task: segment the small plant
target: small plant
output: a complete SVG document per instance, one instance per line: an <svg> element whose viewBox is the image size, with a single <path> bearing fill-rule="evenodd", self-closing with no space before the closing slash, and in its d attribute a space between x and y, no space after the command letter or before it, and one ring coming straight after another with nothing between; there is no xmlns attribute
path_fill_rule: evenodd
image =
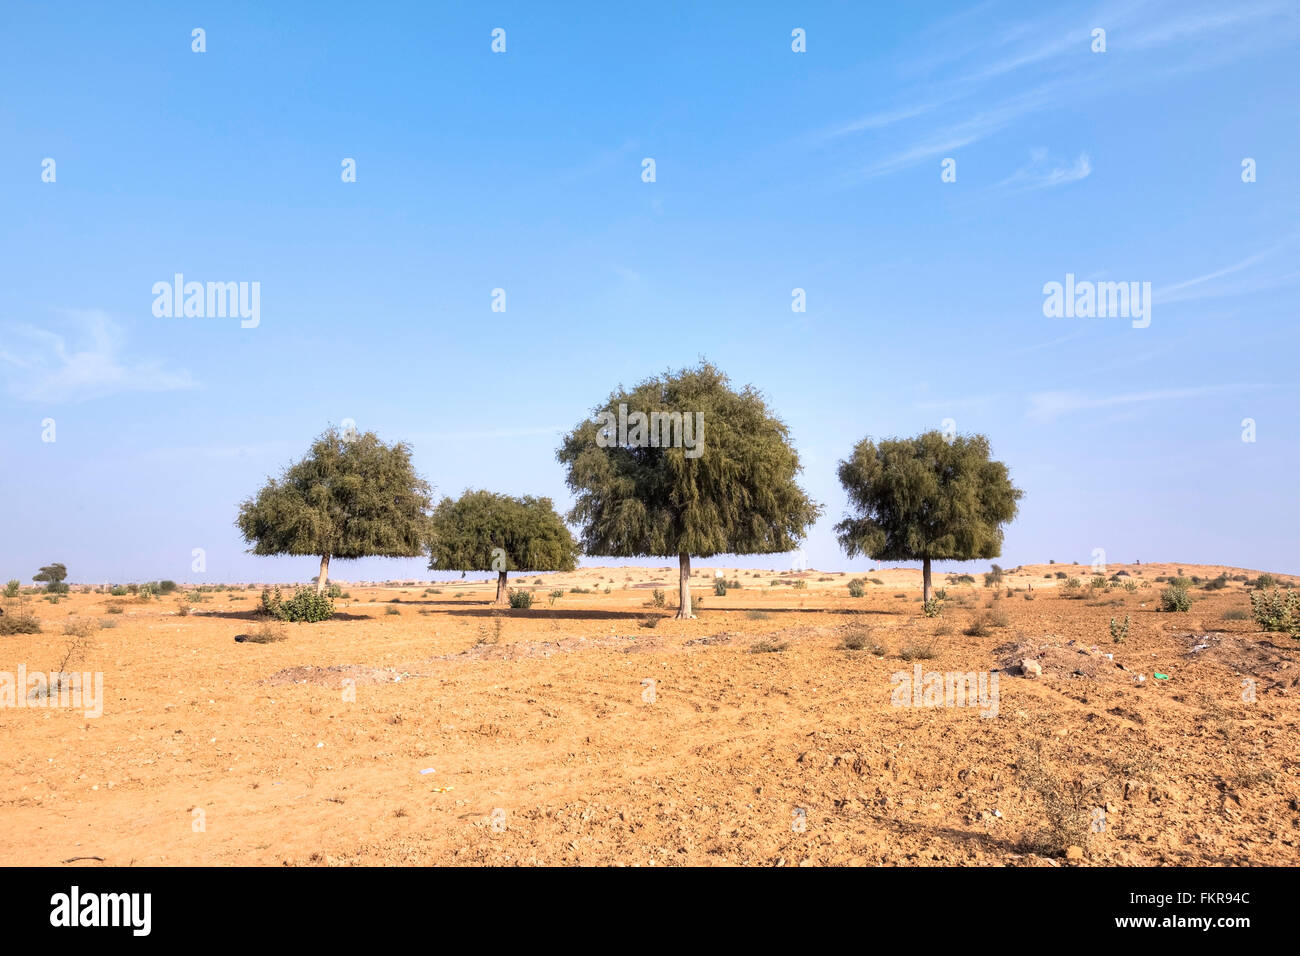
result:
<svg viewBox="0 0 1300 956"><path fill-rule="evenodd" d="M933 597L928 601L923 602L922 610L925 617L930 618L940 617L942 613L943 601L936 597Z"/></svg>
<svg viewBox="0 0 1300 956"><path fill-rule="evenodd" d="M1107 588L1108 584L1107 579L1102 575L1096 575L1090 580L1089 587L1093 590L1101 590Z"/></svg>
<svg viewBox="0 0 1300 956"><path fill-rule="evenodd" d="M1277 585L1277 579L1271 574L1263 573L1258 576L1253 583L1254 588L1261 590L1275 588Z"/></svg>
<svg viewBox="0 0 1300 956"><path fill-rule="evenodd" d="M721 597L727 595L727 583L721 579L717 579L714 584L714 594Z"/></svg>
<svg viewBox="0 0 1300 956"><path fill-rule="evenodd" d="M109 604L106 608L106 613L116 615L124 613L122 606L118 604Z"/></svg>
<svg viewBox="0 0 1300 956"><path fill-rule="evenodd" d="M1176 584L1172 584L1160 593L1160 607L1163 612L1185 612L1190 609L1191 601L1187 588Z"/></svg>
<svg viewBox="0 0 1300 956"><path fill-rule="evenodd" d="M265 644L278 642L286 639L285 629L283 624L274 623L268 620L263 620L255 628L251 634L243 636L246 642Z"/></svg>
<svg viewBox="0 0 1300 956"><path fill-rule="evenodd" d="M1226 610L1222 615L1222 619L1226 621L1239 621L1251 619L1251 613L1244 609L1240 608Z"/></svg>
<svg viewBox="0 0 1300 956"><path fill-rule="evenodd" d="M1130 616L1126 615L1124 622L1120 624L1112 617L1109 623L1109 629L1113 643L1120 644L1126 643L1129 634L1130 624Z"/></svg>
<svg viewBox="0 0 1300 956"><path fill-rule="evenodd" d="M100 618L99 625L101 629L111 629L117 627L119 623L117 619L112 617Z"/></svg>
<svg viewBox="0 0 1300 956"><path fill-rule="evenodd" d="M278 585L273 592L269 589L263 589L261 601L263 613L282 621L312 623L329 619L334 613L333 600L326 594L317 594L314 588L305 588L298 591L287 602L282 599Z"/></svg>
<svg viewBox="0 0 1300 956"><path fill-rule="evenodd" d="M965 635L975 637L985 637L991 634L991 625L986 617L981 614L974 618L963 632Z"/></svg>
<svg viewBox="0 0 1300 956"><path fill-rule="evenodd" d="M569 593L574 594L588 594L593 593L592 589L584 588L585 587L576 586L569 589Z"/></svg>
<svg viewBox="0 0 1300 956"><path fill-rule="evenodd" d="M666 608L666 595L664 591L656 588L652 592L651 605L656 608Z"/></svg>
<svg viewBox="0 0 1300 956"><path fill-rule="evenodd" d="M865 583L861 578L856 578L849 581L847 586L850 597L855 598L861 598L865 596Z"/></svg>
<svg viewBox="0 0 1300 956"><path fill-rule="evenodd" d="M21 592L21 582L17 579L10 579L7 583L4 592L4 597L11 600L18 598Z"/></svg>
<svg viewBox="0 0 1300 956"><path fill-rule="evenodd" d="M400 616L401 612L400 609L390 604L385 608L385 614L391 616Z"/></svg>
<svg viewBox="0 0 1300 956"><path fill-rule="evenodd" d="M1003 579L1003 571L997 564L992 564L990 572L984 573L984 583L985 587L996 587L1000 585Z"/></svg>
<svg viewBox="0 0 1300 956"><path fill-rule="evenodd" d="M533 601L533 592L520 589L510 589L508 594L509 604L512 609L531 609Z"/></svg>
<svg viewBox="0 0 1300 956"><path fill-rule="evenodd" d="M787 649L789 645L785 642L777 643L767 639L762 639L751 646L750 653L778 653Z"/></svg>
<svg viewBox="0 0 1300 956"><path fill-rule="evenodd" d="M936 588L933 593L934 598L942 602L948 600L948 594L946 588Z"/></svg>
<svg viewBox="0 0 1300 956"><path fill-rule="evenodd" d="M937 657L937 653L931 645L909 644L900 649L898 656L902 659L909 662L916 660L929 660Z"/></svg>
<svg viewBox="0 0 1300 956"><path fill-rule="evenodd" d="M1284 592L1274 587L1271 591L1257 590L1250 593L1253 618L1263 631L1287 633L1294 637L1300 637L1300 593L1290 589Z"/></svg>
<svg viewBox="0 0 1300 956"><path fill-rule="evenodd" d="M1137 591L1139 586L1135 581L1129 580L1123 583L1123 586L1126 592L1133 593Z"/></svg>
<svg viewBox="0 0 1300 956"><path fill-rule="evenodd" d="M331 599L336 599L345 597L344 591L340 585L336 583L332 583L327 586L326 593Z"/></svg>
<svg viewBox="0 0 1300 956"><path fill-rule="evenodd" d="M549 605L553 607L557 600L563 597L565 592L561 589L554 589L548 592L548 597Z"/></svg>
<svg viewBox="0 0 1300 956"><path fill-rule="evenodd" d="M806 580L799 579L792 582L791 587L795 589L806 589L807 585Z"/></svg>
<svg viewBox="0 0 1300 956"><path fill-rule="evenodd" d="M647 616L641 619L639 626L643 628L652 629L656 628L659 624L662 618L658 616Z"/></svg>

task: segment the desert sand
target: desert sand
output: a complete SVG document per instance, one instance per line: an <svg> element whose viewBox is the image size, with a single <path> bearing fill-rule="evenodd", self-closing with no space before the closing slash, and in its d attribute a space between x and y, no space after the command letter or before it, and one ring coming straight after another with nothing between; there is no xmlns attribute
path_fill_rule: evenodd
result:
<svg viewBox="0 0 1300 956"><path fill-rule="evenodd" d="M537 591L532 610L495 609L489 580L391 587L347 585L333 621L284 626L282 642L236 641L255 630L260 589L210 592L183 617L175 601L77 592L57 604L27 597L44 631L0 638L0 670L54 670L65 654L69 620L109 621L68 669L104 674L103 716L65 707L0 707L0 863L77 866L498 864L693 865L1236 865L1300 863L1300 642L1233 613L1250 607L1245 583L1194 591L1190 612L1159 613L1156 577L1180 574L1178 565L1110 565L1142 586L1066 597L1056 572L1090 580L1086 565L1029 565L1008 572L1001 587L976 584L948 584L943 617L923 617L917 568L848 573L719 569L743 586L716 597L711 562L696 560L696 621L673 620L677 568L588 568L572 574L512 575L512 584ZM997 716L984 717L978 708L894 706L891 675L924 671L997 673ZM1257 575L1243 569L1181 565L1184 576ZM1126 642L1112 642L1109 621L1132 619ZM845 586L854 577L879 580L854 599ZM1041 678L1020 674L1024 657L1040 662ZM1060 828L1086 813L1086 833ZM653 589L663 588L669 608L653 607ZM965 633L983 614L986 634Z"/></svg>

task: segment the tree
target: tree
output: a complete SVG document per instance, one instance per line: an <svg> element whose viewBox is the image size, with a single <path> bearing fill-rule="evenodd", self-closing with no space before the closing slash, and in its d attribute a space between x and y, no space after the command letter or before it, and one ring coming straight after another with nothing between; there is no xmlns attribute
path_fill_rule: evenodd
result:
<svg viewBox="0 0 1300 956"><path fill-rule="evenodd" d="M465 491L459 500L444 498L433 513L430 543L430 569L469 571L496 571L498 575L496 604L508 604L507 575L510 570L534 572L575 570L579 547L548 498L525 497L516 498L481 490Z"/></svg>
<svg viewBox="0 0 1300 956"><path fill-rule="evenodd" d="M415 473L407 444L384 445L373 432L340 434L333 426L316 439L306 457L288 468L280 480L270 479L256 496L242 502L236 524L256 555L311 555L321 557L315 591L322 594L327 586L330 558L353 559L369 556L414 557L424 552L429 531L430 486Z"/></svg>
<svg viewBox="0 0 1300 956"><path fill-rule="evenodd" d="M679 558L679 619L692 618L689 585L691 555L780 553L792 550L821 512L794 481L801 467L784 424L769 411L761 395L750 386L735 392L722 372L707 362L697 367L646 379L633 389L611 392L606 406L595 410L596 418L582 421L564 439L556 457L567 467L567 485L578 495L569 522L580 526L584 553L623 557L659 556Z"/></svg>
<svg viewBox="0 0 1300 956"><path fill-rule="evenodd" d="M67 575L66 566L62 563L54 563L43 567L32 577L32 581L47 584L46 590L51 593L63 593L67 591L67 586L62 583Z"/></svg>
<svg viewBox="0 0 1300 956"><path fill-rule="evenodd" d="M957 436L949 440L937 430L909 439L884 440L877 445L865 438L855 446L849 460L839 462L838 474L854 512L834 527L840 543L851 558L860 554L882 561L919 560L923 561L923 601L931 601L931 560L971 560L1000 557L1003 538L1002 525L1014 519L1022 492L1012 485L1005 464L989 459L990 447L985 436Z"/></svg>

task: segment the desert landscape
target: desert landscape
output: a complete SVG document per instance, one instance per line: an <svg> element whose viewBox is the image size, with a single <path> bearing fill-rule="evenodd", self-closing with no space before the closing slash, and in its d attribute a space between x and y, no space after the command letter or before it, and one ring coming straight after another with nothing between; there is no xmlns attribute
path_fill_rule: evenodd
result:
<svg viewBox="0 0 1300 956"><path fill-rule="evenodd" d="M532 593L531 609L494 606L495 576L442 582L338 583L334 617L318 624L277 624L256 615L263 584L182 586L169 596L78 586L58 602L18 597L41 631L0 637L6 667L103 674L102 716L32 702L0 708L0 858L6 865L83 866L446 864L671 866L678 865L1295 865L1300 859L1300 640L1258 629L1248 596L1264 571L1204 565L1035 565L934 575L941 613L924 616L919 568L879 568L866 573L758 570L699 562L691 573L696 619L674 620L678 567L587 567L568 573L511 576L512 588ZM997 680L991 706L922 706L896 695L899 674L982 672ZM1178 577L1192 600L1188 611L1161 611L1161 591Z"/></svg>

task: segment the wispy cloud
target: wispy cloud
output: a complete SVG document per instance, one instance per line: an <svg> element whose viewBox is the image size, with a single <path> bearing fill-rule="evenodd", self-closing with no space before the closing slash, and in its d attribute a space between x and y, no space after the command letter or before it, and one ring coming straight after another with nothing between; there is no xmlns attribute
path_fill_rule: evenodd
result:
<svg viewBox="0 0 1300 956"><path fill-rule="evenodd" d="M129 359L123 355L125 338L119 326L100 310L68 310L61 313L70 329L68 335L29 325L19 325L6 330L6 344L0 348L0 367L6 367L8 393L21 400L35 402L74 403L126 392L165 392L197 387L188 370L169 368L162 359Z"/></svg>
<svg viewBox="0 0 1300 956"><path fill-rule="evenodd" d="M1079 391L1057 390L1034 393L1029 396L1030 407L1027 413L1029 418L1042 421L1050 420L1065 414L1088 410L1139 405L1165 401L1193 399L1210 395L1245 391L1274 387L1270 385L1228 384L1172 389L1160 389L1111 395L1091 395Z"/></svg>
<svg viewBox="0 0 1300 956"><path fill-rule="evenodd" d="M1266 275L1247 275L1237 282L1229 284L1216 283L1221 279L1251 270L1255 266L1266 261L1295 238L1294 235L1232 264L1195 277L1153 290L1153 299L1163 304L1229 295L1242 295L1290 284L1300 279L1300 272L1295 271Z"/></svg>
<svg viewBox="0 0 1300 956"><path fill-rule="evenodd" d="M1082 153L1073 161L1056 160L1050 157L1047 150L1039 148L1032 151L1029 163L1017 170L998 185L1005 188L1030 190L1054 187L1077 182L1089 176L1092 170L1090 159L1086 152Z"/></svg>

